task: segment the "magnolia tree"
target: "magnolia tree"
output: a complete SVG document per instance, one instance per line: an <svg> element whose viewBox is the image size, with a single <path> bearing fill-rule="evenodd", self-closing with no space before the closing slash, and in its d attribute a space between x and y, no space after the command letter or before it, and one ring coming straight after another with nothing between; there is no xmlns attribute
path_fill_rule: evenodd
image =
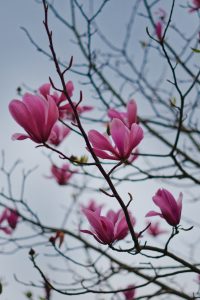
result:
<svg viewBox="0 0 200 300"><path fill-rule="evenodd" d="M26 179L32 172L23 173L20 198L14 194L12 182L19 180L12 174L18 166L16 162L11 170L7 170L3 160L1 171L7 180L8 189L1 191L1 210L0 223L2 252L7 253L12 245L13 252L28 247L29 258L38 275L38 280L33 282L31 278L23 281L17 276L16 280L27 287L25 297L36 300L35 288L41 288L41 299L51 300L59 298L58 294L83 299L85 294L92 299L200 299L199 234L200 225L195 214L199 201L197 188L200 183L199 170L200 165L199 120L199 55L200 51L199 28L200 1L156 0L146 0L124 1L123 5L130 7L130 14L119 19L122 35L119 31L113 13L123 4L115 0L90 1L66 0L64 5L44 0L39 3L44 14L43 22L49 48L42 48L27 29L23 28L31 44L47 58L56 70L55 78L50 77L34 92L18 90L20 98L9 103L9 110L12 117L22 128L22 132L13 134L12 139L22 144L29 138L36 151L44 150L50 166L50 173L44 180L48 181L50 197L59 202L58 196L50 194L53 179L62 191L66 190L69 204L59 217L61 225L55 226L53 217L47 226L44 220L35 210L25 191ZM63 25L76 50L72 57L59 57L54 37L57 33L53 28L53 18ZM20 232L20 226L28 227L29 234L25 235ZM46 266L41 259L43 254L48 255ZM154 191L149 198L148 188L155 186ZM72 77L77 79L78 84L74 84ZM109 23L111 28L104 29ZM47 206L46 215L50 212ZM67 18L64 13L65 8L67 12ZM66 34L66 42L70 43Z"/></svg>

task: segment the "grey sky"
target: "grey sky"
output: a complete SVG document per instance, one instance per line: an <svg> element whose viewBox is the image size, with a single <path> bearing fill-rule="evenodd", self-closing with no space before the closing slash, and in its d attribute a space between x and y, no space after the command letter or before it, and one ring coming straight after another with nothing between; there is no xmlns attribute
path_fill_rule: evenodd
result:
<svg viewBox="0 0 200 300"><path fill-rule="evenodd" d="M8 112L8 104L12 98L19 98L16 94L16 88L24 84L35 89L48 80L49 75L56 79L56 76L53 64L45 57L36 51L20 28L20 26L26 27L37 41L41 45L47 49L47 43L42 22L43 16L43 12L40 5L31 0L0 0L0 72L1 104L0 117L2 130L0 131L1 149L5 149L7 163L10 165L18 158L23 159L25 168L33 167L40 164L37 174L33 174L29 183L27 196L33 201L33 207L44 219L47 223L54 218L56 224L59 224L59 215L61 212L61 207L65 204L64 200L67 196L63 190L58 191L56 186L52 184L50 190L56 200L60 197L58 206L50 197L48 193L48 188L49 182L43 177L48 174L49 164L47 160L39 149L35 149L35 145L30 141L15 142L11 141L11 135L15 132L23 132L11 118ZM8 283L2 296L2 300L19 299L23 299L22 294L27 288L16 283L13 279L13 273L17 274L20 280L37 280L39 277L38 273L34 271L28 257L26 250L15 256L0 256L0 278L3 278ZM145 213L151 206L151 196L158 187L157 183L151 182L145 190L145 196L148 202L143 205L140 205L141 196L144 195L143 187L143 183L138 183L136 189L135 186L130 188L134 193L136 201L136 215L143 218ZM116 10L113 12L114 16L110 16L110 12L107 13L105 20L101 20L103 30L107 30L108 35L113 35L116 42L123 33L119 31L120 23L124 21L121 17L122 2L118 0L116 6ZM67 43L63 42L63 37L66 33L63 27L53 21L52 27L56 29L57 52L67 61L73 53L77 61L75 49ZM125 0L123 7L123 17L128 14L130 2ZM117 29L112 26L112 17L119 20ZM77 85L76 95L78 96L78 84L81 79L76 79L74 75L71 76ZM188 206L188 211L192 212L194 217L198 218L197 213ZM84 296L80 299L94 299L94 296ZM138 28L138 36L143 33L143 28ZM48 207L49 217L46 217L46 207ZM63 299L62 295L55 298L55 300ZM68 146L64 149L74 149ZM16 181L16 190L19 183ZM138 50L135 55L139 57ZM89 95L89 90L84 93ZM67 36L68 41L71 36Z"/></svg>

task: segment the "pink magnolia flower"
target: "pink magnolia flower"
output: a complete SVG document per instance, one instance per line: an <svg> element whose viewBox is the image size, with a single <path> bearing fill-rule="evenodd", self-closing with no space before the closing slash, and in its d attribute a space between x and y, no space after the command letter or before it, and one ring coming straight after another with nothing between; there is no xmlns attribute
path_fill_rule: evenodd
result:
<svg viewBox="0 0 200 300"><path fill-rule="evenodd" d="M53 145L58 146L65 138L66 137L69 135L70 131L70 129L64 125L62 124L59 125L57 122L53 127L51 131L51 133L49 137L48 142Z"/></svg>
<svg viewBox="0 0 200 300"><path fill-rule="evenodd" d="M4 231L7 234L12 234L12 233L16 227L19 219L19 216L16 210L11 210L7 208L3 211L3 212L1 216L0 215L0 230ZM7 222L7 226L2 226L1 224Z"/></svg>
<svg viewBox="0 0 200 300"><path fill-rule="evenodd" d="M192 7L189 11L190 13L191 11L191 13L196 11L200 9L200 0L194 0L192 1L194 6L195 7Z"/></svg>
<svg viewBox="0 0 200 300"><path fill-rule="evenodd" d="M130 100L127 105L127 112L120 112L114 109L109 109L108 112L108 116L112 119L116 118L121 120L130 130L132 125L132 124L137 123L137 105L135 101L134 100Z"/></svg>
<svg viewBox="0 0 200 300"><path fill-rule="evenodd" d="M57 121L59 116L57 107L53 99L49 95L47 101L41 97L27 93L23 96L22 101L18 100L12 100L9 106L9 110L12 116L19 125L24 128L27 134L16 133L11 137L15 140L23 140L29 138L37 143L43 143L47 141L50 135L52 127Z"/></svg>
<svg viewBox="0 0 200 300"><path fill-rule="evenodd" d="M82 206L83 210L84 208L90 210L94 212L98 212L99 214L100 215L102 207L104 206L102 205L98 205L95 200L92 199L92 201L91 199L87 206Z"/></svg>
<svg viewBox="0 0 200 300"><path fill-rule="evenodd" d="M149 227L147 229L148 234L154 237L156 237L161 234L167 233L169 231L160 228L160 223L158 222L154 222L156 223L151 223Z"/></svg>
<svg viewBox="0 0 200 300"><path fill-rule="evenodd" d="M135 123L131 125L131 129L127 128L124 124L120 119L114 118L111 122L110 126L110 130L111 136L115 144L114 147L108 137L108 136L102 134L95 130L90 130L88 134L88 138L93 147L93 150L96 155L97 156L103 159L120 160L124 161L128 159L135 148L136 148L143 138L143 131L141 127Z"/></svg>
<svg viewBox="0 0 200 300"><path fill-rule="evenodd" d="M70 170L70 164L65 163L65 164L61 167L60 168L55 165L52 165L51 170L52 176L48 177L49 178L54 178L59 185L66 185L69 180L76 171L74 170L75 171Z"/></svg>
<svg viewBox="0 0 200 300"><path fill-rule="evenodd" d="M154 212L156 211L151 211L146 214L146 217L157 216L159 216L165 219L171 226L175 226L179 224L181 216L182 206L182 197L184 196L180 192L177 202L171 193L168 190L164 189L159 189L153 197L153 200L156 205L160 208L161 212L162 213Z"/></svg>
<svg viewBox="0 0 200 300"><path fill-rule="evenodd" d="M91 235L100 243L103 244L111 244L116 241L122 240L123 239L128 235L129 229L126 220L125 216L122 210L119 210L117 213L111 210L108 212L106 216L102 216L100 215L98 210L94 211L87 209L83 208L82 210L84 214L87 218L91 226L91 230L82 230L80 231ZM133 227L135 223L135 220L131 214L129 213L131 220Z"/></svg>
<svg viewBox="0 0 200 300"><path fill-rule="evenodd" d="M155 32L157 37L161 42L163 38L163 22L159 21L158 21L155 26Z"/></svg>
<svg viewBox="0 0 200 300"><path fill-rule="evenodd" d="M54 100L59 110L59 117L62 119L66 119L73 120L74 122L75 118L74 113L72 108L70 104L68 103L63 104L67 99L65 94L63 93L62 92L59 96L57 92L53 92L55 93L51 94L51 84L49 83L45 83L47 84L43 84L38 90L41 95L45 98L48 99L46 98L50 95ZM66 89L69 97L71 98L73 95L74 86L71 80L66 83ZM78 106L76 109L79 115L80 114L89 111L93 109L93 107L89 106L82 106L78 105ZM73 105L76 106L76 102L73 102Z"/></svg>
<svg viewBox="0 0 200 300"><path fill-rule="evenodd" d="M125 300L134 300L136 291L135 288L135 286L133 285L128 285L127 288L128 290L123 292L124 296L125 296Z"/></svg>

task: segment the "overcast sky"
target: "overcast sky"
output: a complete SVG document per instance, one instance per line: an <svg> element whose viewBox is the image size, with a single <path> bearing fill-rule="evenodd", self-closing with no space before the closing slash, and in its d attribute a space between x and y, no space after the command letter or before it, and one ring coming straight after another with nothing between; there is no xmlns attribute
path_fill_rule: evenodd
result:
<svg viewBox="0 0 200 300"><path fill-rule="evenodd" d="M18 158L23 159L25 166L34 167L36 164L40 166L37 175L33 174L33 181L29 185L30 195L35 203L34 205L36 209L40 208L40 214L44 213L44 219L48 222L45 218L46 205L48 204L50 219L54 218L58 223L59 213L59 208L52 204L47 197L48 184L45 181L44 176L48 171L48 161L45 159L40 150L34 148L33 143L29 141L19 142L15 142L11 141L11 136L14 132L18 132L19 129L8 113L8 104L12 98L18 98L16 91L17 87L24 85L35 89L48 80L48 76L55 76L54 66L46 58L36 51L20 28L22 26L26 27L33 35L38 43L47 47L44 30L42 22L43 16L43 12L40 5L31 0L0 0L0 76L1 98L1 108L0 112L1 128L0 134L1 146L0 148L5 150L8 165L11 165ZM20 279L25 280L29 279L27 274L31 274L30 279L37 279L39 276L33 269L31 264L28 259L27 250L15 256L13 255L6 257L0 256L0 278L3 278L3 282L8 283L1 298L4 300L17 299L23 299L22 294L27 288L16 283L13 279L13 273L17 274ZM65 44L61 47L58 43L58 51L63 55L65 52L66 60L73 54L70 46ZM157 184L151 181L151 185L145 192L146 196L150 197L157 188ZM58 24L56 28L60 30L57 36L58 41L62 40L62 28ZM116 14L119 14L119 23L120 21L120 1L117 1ZM138 184L135 193L136 199L142 194L138 192L142 185ZM129 5L123 5L124 15L128 13ZM103 24L111 31L107 18ZM93 299L93 296L86 296L85 299ZM54 300L62 299L65 297L55 297ZM45 197L43 206L41 204L41 199ZM41 198L41 190L43 188L43 193ZM145 215L143 209L141 215ZM55 191L53 186L51 191ZM31 192L35 192L34 197ZM59 196L62 196L60 192Z"/></svg>

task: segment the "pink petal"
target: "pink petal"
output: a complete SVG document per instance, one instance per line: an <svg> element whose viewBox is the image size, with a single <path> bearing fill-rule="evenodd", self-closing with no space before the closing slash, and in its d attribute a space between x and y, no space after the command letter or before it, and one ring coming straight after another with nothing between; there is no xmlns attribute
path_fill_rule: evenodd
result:
<svg viewBox="0 0 200 300"><path fill-rule="evenodd" d="M55 124L59 117L59 112L56 104L52 97L48 96L48 102L47 100L48 106L48 108L46 112L46 118L45 127L46 125L45 132L45 136L48 138L50 134L52 128L54 124Z"/></svg>
<svg viewBox="0 0 200 300"><path fill-rule="evenodd" d="M158 39L161 40L162 40L162 35L163 25L159 20L156 24L155 31Z"/></svg>
<svg viewBox="0 0 200 300"><path fill-rule="evenodd" d="M34 132L39 136L39 132L38 131L34 120L31 113L30 112L27 108L25 104L21 101L17 100L14 100L10 102L9 106L9 110L12 116L18 124L24 128L30 135Z"/></svg>
<svg viewBox="0 0 200 300"><path fill-rule="evenodd" d="M106 150L112 152L112 153L115 152L113 147L107 137L106 137L102 134L95 130L90 130L88 134L88 138L91 143L93 147L102 150Z"/></svg>
<svg viewBox="0 0 200 300"><path fill-rule="evenodd" d="M129 127L130 129L132 124L137 122L137 106L135 101L134 100L130 100L127 106L127 114Z"/></svg>
<svg viewBox="0 0 200 300"><path fill-rule="evenodd" d="M13 231L8 227L0 227L0 230L5 231L3 232L9 235L12 234Z"/></svg>
<svg viewBox="0 0 200 300"><path fill-rule="evenodd" d="M179 220L181 218L182 206L182 200L183 196L182 191L179 195L177 202L177 204L179 215Z"/></svg>
<svg viewBox="0 0 200 300"><path fill-rule="evenodd" d="M121 113L114 109L109 109L108 112L108 116L112 119L116 118L119 119L124 123L124 119Z"/></svg>
<svg viewBox="0 0 200 300"><path fill-rule="evenodd" d="M66 84L66 89L69 97L71 98L73 96L74 86L72 81L68 81ZM65 100L66 98L66 96L63 92L60 97L59 102L61 102Z"/></svg>
<svg viewBox="0 0 200 300"><path fill-rule="evenodd" d="M126 157L125 157L127 150L129 142L129 130L124 124L121 120L114 118L111 123L110 129L111 135L116 146L119 151L121 158L128 158Z"/></svg>
<svg viewBox="0 0 200 300"><path fill-rule="evenodd" d="M46 96L50 94L50 92L51 84L49 83L45 83L47 84L43 84L38 90L40 93L40 94L46 98L48 97Z"/></svg>
<svg viewBox="0 0 200 300"><path fill-rule="evenodd" d="M94 148L93 149L93 150L96 156L103 159L118 160L119 160L119 157L115 155L111 155L104 151Z"/></svg>
<svg viewBox="0 0 200 300"><path fill-rule="evenodd" d="M78 113L82 113L93 110L93 107L91 106L80 106L82 107L79 106L77 110L78 110Z"/></svg>
<svg viewBox="0 0 200 300"><path fill-rule="evenodd" d="M94 229L96 232L96 228L97 230L99 229L101 230L100 216L94 212L90 210L83 208L83 210L82 210L85 215L87 218L90 224Z"/></svg>
<svg viewBox="0 0 200 300"><path fill-rule="evenodd" d="M170 222L176 222L177 219L179 215L178 209L176 201L171 193L165 189L159 189L156 194L153 198L154 203L159 207L164 217Z"/></svg>
<svg viewBox="0 0 200 300"><path fill-rule="evenodd" d="M8 213L10 211L6 208L5 207L4 211L3 211L1 216L0 217L0 224L5 220L7 219Z"/></svg>
<svg viewBox="0 0 200 300"><path fill-rule="evenodd" d="M97 232L99 238L103 241L108 244L112 243L114 240L114 227L112 223L107 217L102 216L101 215L100 220L102 227L100 231L98 231L94 230Z"/></svg>
<svg viewBox="0 0 200 300"><path fill-rule="evenodd" d="M115 229L115 239L118 240L124 239L127 235L129 231L128 225L126 220L125 216L116 224Z"/></svg>
<svg viewBox="0 0 200 300"><path fill-rule="evenodd" d="M23 140L28 138L32 138L28 135L19 133L16 133L12 135L12 140Z"/></svg>
<svg viewBox="0 0 200 300"><path fill-rule="evenodd" d="M93 236L98 242L102 244L106 244L107 243L103 243L92 231L86 230L81 230L79 231Z"/></svg>

